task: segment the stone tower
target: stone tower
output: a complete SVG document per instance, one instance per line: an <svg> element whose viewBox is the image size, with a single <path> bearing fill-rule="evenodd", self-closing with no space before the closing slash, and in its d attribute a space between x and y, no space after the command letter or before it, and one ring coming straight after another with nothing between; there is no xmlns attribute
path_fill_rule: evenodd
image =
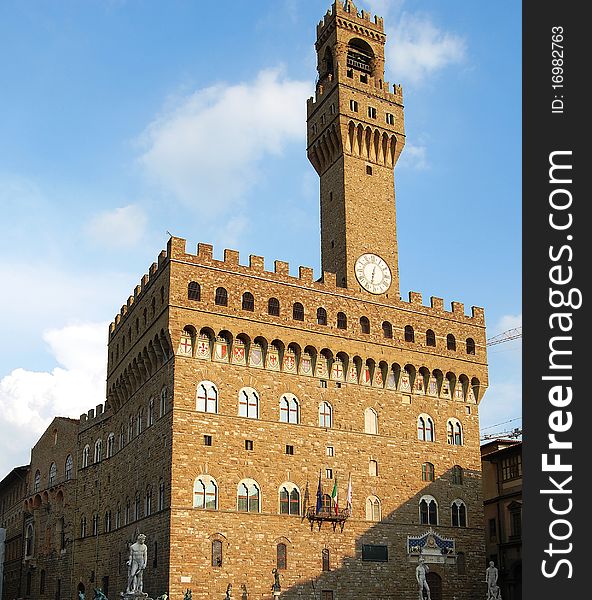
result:
<svg viewBox="0 0 592 600"><path fill-rule="evenodd" d="M338 286L361 290L374 295L384 294L393 299L399 299L399 287L394 180L393 171L405 142L401 86L395 86L389 92L389 83L384 81L384 50L386 38L382 19L363 11L359 14L353 2L335 2L317 27L316 45L318 78L315 98L308 101L308 157L320 177L321 251L323 271L335 272Z"/></svg>

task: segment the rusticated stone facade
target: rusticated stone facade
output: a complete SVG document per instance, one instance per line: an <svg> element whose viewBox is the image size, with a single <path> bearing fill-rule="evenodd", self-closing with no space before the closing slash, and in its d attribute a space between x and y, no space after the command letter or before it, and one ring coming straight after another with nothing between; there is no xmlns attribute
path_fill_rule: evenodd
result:
<svg viewBox="0 0 592 600"><path fill-rule="evenodd" d="M478 406L488 385L484 311L474 306L468 316L462 304L454 301L448 311L441 298L432 297L427 307L419 293L411 292L405 302L399 292L393 170L404 144L402 89L384 82L384 29L382 20L358 11L352 2L336 2L317 28L319 79L315 98L308 101L308 156L321 178L322 276L315 280L312 269L301 267L296 278L281 260L267 271L262 257L253 256L243 265L237 252L225 249L223 261L214 259L212 246L200 243L195 253L187 250L185 240L173 236L109 328L107 402L81 417L77 446L77 470L72 569L72 589L104 588L111 596L125 589L127 548L138 532L146 533L149 558L143 587L153 598L165 592L177 600L190 588L194 599L222 599L229 583L235 599L272 599L273 568L279 569L283 598L320 598L324 600L416 599L415 569L421 552L431 569L432 599L470 600L483 594L484 543L480 464ZM356 276L356 259L367 252L383 258L393 280L385 289L368 291ZM318 484L322 487L321 510L316 510ZM335 486L338 493L338 510L330 497Z"/></svg>

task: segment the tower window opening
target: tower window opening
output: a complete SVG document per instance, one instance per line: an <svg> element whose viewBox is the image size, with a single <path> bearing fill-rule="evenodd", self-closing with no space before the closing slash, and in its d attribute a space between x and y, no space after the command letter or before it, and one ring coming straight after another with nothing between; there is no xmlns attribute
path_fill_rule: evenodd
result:
<svg viewBox="0 0 592 600"><path fill-rule="evenodd" d="M373 173L373 171L372 166L368 165L366 167L366 174L368 175L372 175Z"/></svg>
<svg viewBox="0 0 592 600"><path fill-rule="evenodd" d="M349 78L353 78L353 71L352 69L348 69L347 72L347 77Z"/></svg>
<svg viewBox="0 0 592 600"><path fill-rule="evenodd" d="M368 81L367 75L365 74L361 74L360 77L360 81L363 83L367 83Z"/></svg>
<svg viewBox="0 0 592 600"><path fill-rule="evenodd" d="M372 106L368 107L368 116L371 118L375 119L377 116L377 109L374 107L370 107Z"/></svg>
<svg viewBox="0 0 592 600"><path fill-rule="evenodd" d="M358 38L354 38L348 43L347 60L347 67L360 71L367 74L372 74L372 65L374 58L374 54L370 45L365 41Z"/></svg>
<svg viewBox="0 0 592 600"><path fill-rule="evenodd" d="M352 99L351 101L350 99L350 110L353 112L358 112L358 103L357 101Z"/></svg>
<svg viewBox="0 0 592 600"><path fill-rule="evenodd" d="M332 103L329 108L330 114L335 114L336 112L336 108L335 103Z"/></svg>
<svg viewBox="0 0 592 600"><path fill-rule="evenodd" d="M390 125L394 125L395 120L394 115L390 113L386 113L386 123Z"/></svg>

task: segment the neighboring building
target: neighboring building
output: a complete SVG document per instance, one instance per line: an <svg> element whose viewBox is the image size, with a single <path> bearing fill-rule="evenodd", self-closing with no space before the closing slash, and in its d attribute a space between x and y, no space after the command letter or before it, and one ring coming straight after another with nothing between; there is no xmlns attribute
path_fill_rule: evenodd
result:
<svg viewBox="0 0 592 600"><path fill-rule="evenodd" d="M24 547L23 529L24 521L24 509L23 500L27 488L28 466L21 466L13 469L0 483L0 598L16 598L22 596L20 587Z"/></svg>
<svg viewBox="0 0 592 600"><path fill-rule="evenodd" d="M22 596L28 598L68 599L75 597L71 586L73 525L76 503L76 485L79 420L56 417L32 449L29 476L24 502L23 566L21 586ZM13 600L8 595L5 600Z"/></svg>
<svg viewBox="0 0 592 600"><path fill-rule="evenodd" d="M127 587L127 548L139 531L147 535L149 563L144 574L144 588L153 598L164 592L177 599L189 588L195 599L223 598L229 582L235 598L271 598L272 568L280 570L283 599L317 596L325 600L359 600L391 597L417 599L415 572L420 552L428 563L432 600L469 600L483 595L484 544L478 406L488 385L484 309L473 307L470 316L457 301L446 311L443 300L432 296L429 307L415 291L403 302L399 288L393 170L405 142L402 89L384 81L384 28L382 19L358 12L352 2L336 2L317 27L318 82L315 98L308 101L308 155L321 180L321 222L322 276L315 280L311 268L300 267L298 277L290 276L288 263L275 261L273 271L266 270L263 257L249 256L249 265L240 264L238 252L225 249L223 261L214 259L212 246L199 243L197 253L187 252L185 240L173 236L109 328L107 402L80 418L76 458L76 499L72 530L70 592L101 587L112 597ZM45 515L32 511L35 531L43 530ZM348 484L351 479L352 503L348 505Z"/></svg>
<svg viewBox="0 0 592 600"><path fill-rule="evenodd" d="M482 464L486 553L487 561L494 561L499 573L499 584L503 600L521 600L522 590L522 442L515 440L497 439L481 445Z"/></svg>

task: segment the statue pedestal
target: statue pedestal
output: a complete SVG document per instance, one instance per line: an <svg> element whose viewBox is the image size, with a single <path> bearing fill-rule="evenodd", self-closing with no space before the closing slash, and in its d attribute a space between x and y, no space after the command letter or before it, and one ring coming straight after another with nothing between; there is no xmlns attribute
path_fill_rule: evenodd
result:
<svg viewBox="0 0 592 600"><path fill-rule="evenodd" d="M119 597L123 600L152 600L146 593L142 592L121 592Z"/></svg>
<svg viewBox="0 0 592 600"><path fill-rule="evenodd" d="M273 591L273 598L275 599L280 597L281 592L279 591Z"/></svg>

